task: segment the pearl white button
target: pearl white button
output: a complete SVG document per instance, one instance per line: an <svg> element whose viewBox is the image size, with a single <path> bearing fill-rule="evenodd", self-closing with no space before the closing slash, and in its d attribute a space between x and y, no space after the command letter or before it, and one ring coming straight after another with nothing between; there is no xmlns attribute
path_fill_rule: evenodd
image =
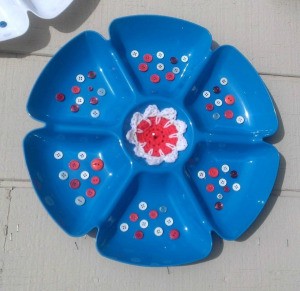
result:
<svg viewBox="0 0 300 291"><path fill-rule="evenodd" d="M76 81L80 83L81 83L85 81L85 79L84 75L80 74L79 73L76 77Z"/></svg>
<svg viewBox="0 0 300 291"><path fill-rule="evenodd" d="M240 124L244 123L244 117L240 116L239 115L236 119L236 121L239 125Z"/></svg>
<svg viewBox="0 0 300 291"><path fill-rule="evenodd" d="M235 191L239 191L241 188L240 184L239 183L235 183L232 185L232 189Z"/></svg>
<svg viewBox="0 0 300 291"><path fill-rule="evenodd" d="M61 159L63 157L63 153L60 151L56 151L54 154L54 158L57 159Z"/></svg>
<svg viewBox="0 0 300 291"><path fill-rule="evenodd" d="M76 104L81 105L84 103L84 98L82 97L77 97L75 100Z"/></svg>
<svg viewBox="0 0 300 291"><path fill-rule="evenodd" d="M188 62L189 59L188 56L184 55L181 57L181 61L185 63Z"/></svg>
<svg viewBox="0 0 300 291"><path fill-rule="evenodd" d="M224 77L220 79L220 84L225 86L226 84L227 86L228 82L227 78Z"/></svg>
<svg viewBox="0 0 300 291"><path fill-rule="evenodd" d="M158 51L156 55L158 59L160 59L164 58L164 53L162 51Z"/></svg>
<svg viewBox="0 0 300 291"><path fill-rule="evenodd" d="M172 71L174 74L178 74L180 71L179 67L174 67L172 70Z"/></svg>
<svg viewBox="0 0 300 291"><path fill-rule="evenodd" d="M199 179L204 179L206 175L204 171L200 170L202 171L198 171L198 175Z"/></svg>
<svg viewBox="0 0 300 291"><path fill-rule="evenodd" d="M66 171L62 171L60 172L59 173L59 179L64 180L68 179L68 173Z"/></svg>
<svg viewBox="0 0 300 291"><path fill-rule="evenodd" d="M142 210L146 210L147 208L147 203L145 202L140 202L139 205L139 209Z"/></svg>
<svg viewBox="0 0 300 291"><path fill-rule="evenodd" d="M128 224L127 223L123 223L120 225L120 229L122 232L126 232L129 228Z"/></svg>
<svg viewBox="0 0 300 291"><path fill-rule="evenodd" d="M223 187L226 186L227 183L226 179L223 178L219 180L219 185Z"/></svg>
<svg viewBox="0 0 300 291"><path fill-rule="evenodd" d="M168 226L174 225L173 224L173 219L171 217L167 217L165 220L165 224Z"/></svg>
<svg viewBox="0 0 300 291"><path fill-rule="evenodd" d="M224 173L227 173L229 170L230 169L228 165L226 164L224 164L224 166L223 164L221 168Z"/></svg>
<svg viewBox="0 0 300 291"><path fill-rule="evenodd" d="M75 204L79 206L81 206L85 204L85 198L83 196L79 196L75 198Z"/></svg>
<svg viewBox="0 0 300 291"><path fill-rule="evenodd" d="M223 195L219 193L218 195L217 193L217 199L221 200L223 197Z"/></svg>
<svg viewBox="0 0 300 291"><path fill-rule="evenodd" d="M216 99L215 102L216 107L217 106L221 106L222 104L222 100L220 99Z"/></svg>
<svg viewBox="0 0 300 291"><path fill-rule="evenodd" d="M97 94L100 96L105 96L106 94L106 90L104 88L100 88L97 90Z"/></svg>
<svg viewBox="0 0 300 291"><path fill-rule="evenodd" d="M83 173L82 171L80 175L81 179L85 180L89 178L89 172L85 171L83 171Z"/></svg>
<svg viewBox="0 0 300 291"><path fill-rule="evenodd" d="M143 228L147 228L148 226L148 221L144 219L140 221L140 227Z"/></svg>
<svg viewBox="0 0 300 291"><path fill-rule="evenodd" d="M209 98L211 95L209 91L204 91L203 94L204 99L205 98Z"/></svg>
<svg viewBox="0 0 300 291"><path fill-rule="evenodd" d="M139 52L137 50L133 50L131 51L131 55L133 58L137 58L139 56Z"/></svg>
<svg viewBox="0 0 300 291"><path fill-rule="evenodd" d="M157 236L161 236L163 233L163 229L160 227L156 227L154 230L154 234Z"/></svg>
<svg viewBox="0 0 300 291"><path fill-rule="evenodd" d="M100 114L99 110L95 109L90 112L92 113L90 113L93 118L97 118L101 115Z"/></svg>
<svg viewBox="0 0 300 291"><path fill-rule="evenodd" d="M82 160L86 159L87 155L84 151L82 151L78 153L78 159Z"/></svg>
<svg viewBox="0 0 300 291"><path fill-rule="evenodd" d="M157 69L161 71L164 70L164 65L162 63L158 63L156 67L157 67Z"/></svg>

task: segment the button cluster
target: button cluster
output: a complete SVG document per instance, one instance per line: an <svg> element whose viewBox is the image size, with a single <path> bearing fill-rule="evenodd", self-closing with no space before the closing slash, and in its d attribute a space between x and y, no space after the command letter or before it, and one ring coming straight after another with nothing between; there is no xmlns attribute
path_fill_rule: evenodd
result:
<svg viewBox="0 0 300 291"><path fill-rule="evenodd" d="M180 237L180 233L178 229L174 228L173 227L175 223L173 218L167 214L168 210L166 206L161 206L156 209L151 209L145 201L138 202L138 204L136 209L127 216L128 218L124 221L122 221L119 227L121 232L126 232L132 230L132 235L134 239L140 240L148 236L153 235L157 237L167 237L172 240L176 240Z"/></svg>
<svg viewBox="0 0 300 291"><path fill-rule="evenodd" d="M94 119L98 118L100 115L100 111L98 107L99 102L101 102L101 98L107 94L106 90L102 87L98 88L94 88L93 83L96 78L97 80L97 73L94 71L90 71L85 75L81 73L75 76L76 85L74 85L70 88L70 92L57 92L55 95L55 100L59 103L63 104L67 104L69 109L71 113L77 113L81 111L82 106L88 106L89 108L90 117Z"/></svg>
<svg viewBox="0 0 300 291"><path fill-rule="evenodd" d="M223 201L224 195L231 191L236 192L240 191L241 186L238 181L239 174L237 170L233 169L232 170L228 164L224 164L220 167L214 166L206 170L202 169L198 171L197 175L201 182L203 182L205 186L205 191L208 192L208 195L212 195L214 201L214 208L217 210L222 210L224 206Z"/></svg>
<svg viewBox="0 0 300 291"><path fill-rule="evenodd" d="M228 83L228 79L226 77L222 77L219 81L220 84L212 87L211 91L205 90L201 93L205 101L205 110L209 112L213 112L212 117L214 120L218 120L222 117L228 120L234 120L238 124L243 124L245 120L243 116L235 114L236 107L234 106L236 102L236 97L232 94L228 94L228 90L225 89L225 87ZM221 110L222 106L224 109L221 115Z"/></svg>
<svg viewBox="0 0 300 291"><path fill-rule="evenodd" d="M163 79L170 82L174 81L177 75L182 71L189 61L189 56L185 55L180 56L179 58L175 56L171 56L167 57L163 51L159 51L152 53L147 52L142 54L136 50L132 50L130 54L133 59L138 59L139 62L137 66L140 72L149 74L149 80L153 83L160 83Z"/></svg>
<svg viewBox="0 0 300 291"><path fill-rule="evenodd" d="M58 150L53 153L54 159L62 161L59 165L62 169L58 173L58 179L66 183L70 189L75 190L74 193L79 195L75 197L75 205L81 206L85 204L87 198L92 198L96 196L97 192L95 187L101 183L100 174L104 167L104 163L103 160L97 157L92 158L91 160L87 160L88 156L86 152L82 151L78 152L76 156L69 160L65 159L65 154L60 150Z"/></svg>

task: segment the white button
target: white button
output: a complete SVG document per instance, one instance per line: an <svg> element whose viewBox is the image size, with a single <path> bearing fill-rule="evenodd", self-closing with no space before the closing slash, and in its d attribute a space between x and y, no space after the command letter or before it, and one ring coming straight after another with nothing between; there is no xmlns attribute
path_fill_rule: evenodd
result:
<svg viewBox="0 0 300 291"><path fill-rule="evenodd" d="M223 178L219 180L219 185L223 187L226 186L227 182L225 178L224 180Z"/></svg>
<svg viewBox="0 0 300 291"><path fill-rule="evenodd" d="M60 172L59 173L59 179L64 180L68 179L68 173L66 171L62 171Z"/></svg>
<svg viewBox="0 0 300 291"><path fill-rule="evenodd" d="M163 229L160 227L156 227L154 231L154 234L157 236L161 236L163 233Z"/></svg>
<svg viewBox="0 0 300 291"><path fill-rule="evenodd" d="M133 50L131 51L131 55L133 58L137 58L139 56L139 52L137 50Z"/></svg>
<svg viewBox="0 0 300 291"><path fill-rule="evenodd" d="M162 51L158 51L156 55L158 59L160 59L164 58L164 53Z"/></svg>
<svg viewBox="0 0 300 291"><path fill-rule="evenodd" d="M164 70L164 65L162 63L158 63L156 67L157 67L157 69L161 71Z"/></svg>
<svg viewBox="0 0 300 291"><path fill-rule="evenodd" d="M217 193L217 199L221 200L223 197L223 195L219 193L218 195Z"/></svg>
<svg viewBox="0 0 300 291"><path fill-rule="evenodd" d="M161 206L159 209L160 212L162 213L166 213L167 211L167 207L165 206Z"/></svg>
<svg viewBox="0 0 300 291"><path fill-rule="evenodd" d="M77 196L75 199L75 204L79 206L81 206L85 204L85 198L82 196Z"/></svg>
<svg viewBox="0 0 300 291"><path fill-rule="evenodd" d="M235 182L232 186L232 189L235 191L239 191L241 187L240 184L236 183Z"/></svg>
<svg viewBox="0 0 300 291"><path fill-rule="evenodd" d="M106 90L104 88L100 88L97 90L97 94L100 96L105 96L106 94Z"/></svg>
<svg viewBox="0 0 300 291"><path fill-rule="evenodd" d="M174 67L172 70L172 71L174 74L178 74L180 72L180 68L178 67Z"/></svg>
<svg viewBox="0 0 300 291"><path fill-rule="evenodd" d="M227 78L224 77L220 79L221 86L222 85L227 85L228 83L228 82Z"/></svg>
<svg viewBox="0 0 300 291"><path fill-rule="evenodd" d="M123 223L120 225L120 229L122 232L126 232L129 228L128 224L127 223Z"/></svg>
<svg viewBox="0 0 300 291"><path fill-rule="evenodd" d="M185 63L188 62L189 59L188 56L184 55L181 57L181 61Z"/></svg>
<svg viewBox="0 0 300 291"><path fill-rule="evenodd" d="M101 115L100 114L99 110L95 109L90 112L92 113L90 113L93 118L97 118Z"/></svg>
<svg viewBox="0 0 300 291"><path fill-rule="evenodd" d="M198 171L198 175L199 179L204 179L206 175L204 171Z"/></svg>
<svg viewBox="0 0 300 291"><path fill-rule="evenodd" d="M85 180L89 178L89 173L90 172L85 171L81 172L81 176L80 174L81 179Z"/></svg>
<svg viewBox="0 0 300 291"><path fill-rule="evenodd" d="M140 221L140 227L143 228L147 228L148 226L148 221L144 219Z"/></svg>
<svg viewBox="0 0 300 291"><path fill-rule="evenodd" d="M223 164L221 168L224 173L227 173L229 170L230 169L228 165L226 164L224 164L224 166Z"/></svg>
<svg viewBox="0 0 300 291"><path fill-rule="evenodd" d="M204 91L203 94L204 99L205 98L209 98L211 95L209 91Z"/></svg>
<svg viewBox="0 0 300 291"><path fill-rule="evenodd" d="M82 97L77 97L75 100L76 104L81 105L84 103L84 98Z"/></svg>
<svg viewBox="0 0 300 291"><path fill-rule="evenodd" d="M165 220L165 224L168 226L174 225L173 224L173 219L171 217L167 217Z"/></svg>
<svg viewBox="0 0 300 291"><path fill-rule="evenodd" d="M140 202L139 205L139 209L142 210L146 210L147 208L147 203L145 202Z"/></svg>
<svg viewBox="0 0 300 291"><path fill-rule="evenodd" d="M79 73L76 77L76 81L80 83L81 83L85 81L85 79L84 75L80 74Z"/></svg>
<svg viewBox="0 0 300 291"><path fill-rule="evenodd" d="M222 104L222 100L220 99L216 99L215 102L216 107L217 106L221 106Z"/></svg>
<svg viewBox="0 0 300 291"><path fill-rule="evenodd" d="M87 155L84 151L82 151L78 153L78 159L82 160L86 159Z"/></svg>
<svg viewBox="0 0 300 291"><path fill-rule="evenodd" d="M244 117L240 116L239 115L236 119L236 121L239 125L240 124L244 123Z"/></svg>
<svg viewBox="0 0 300 291"><path fill-rule="evenodd" d="M60 151L56 151L54 154L54 158L57 159L61 159L63 157L63 153Z"/></svg>
<svg viewBox="0 0 300 291"><path fill-rule="evenodd" d="M214 113L213 115L213 119L218 120L220 118L220 114L218 113Z"/></svg>

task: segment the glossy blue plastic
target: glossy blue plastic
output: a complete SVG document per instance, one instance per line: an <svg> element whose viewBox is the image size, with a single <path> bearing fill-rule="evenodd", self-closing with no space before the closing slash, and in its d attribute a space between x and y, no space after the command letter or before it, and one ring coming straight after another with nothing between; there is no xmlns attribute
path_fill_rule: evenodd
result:
<svg viewBox="0 0 300 291"><path fill-rule="evenodd" d="M96 32L88 31L79 35L62 48L51 60L38 79L29 98L28 109L31 116L45 123L46 127L29 132L24 142L26 160L32 181L39 198L53 219L71 236L82 236L97 227L96 245L101 255L126 263L147 266L170 266L191 263L202 259L209 255L212 247L212 231L227 240L235 240L248 229L263 208L272 190L277 173L280 155L273 146L265 142L264 138L276 132L278 123L274 107L267 89L256 71L240 52L230 46L223 46L211 51L212 39L208 31L199 26L182 20L159 16L135 16L115 20L110 27L111 40L105 40ZM187 148L179 153L176 162L151 166L133 152L133 146L126 138L134 112L142 112L150 105L156 105L160 110L171 107L177 111L177 118L188 124L184 136L188 144ZM138 69L146 53L154 58L149 62L147 71L143 72ZM100 158L104 163L103 169L93 170L90 162L95 158ZM79 96L83 98L76 113L69 110ZM74 159L80 162L79 170L70 169L68 163ZM175 80L167 80L164 75L175 68ZM72 190L69 182L78 178L80 187ZM149 81L152 74L160 75L160 80L157 84ZM85 193L90 187L96 191L95 197L87 197ZM94 175L102 180L96 186L90 181ZM76 197L83 197L85 203L80 206L75 203ZM100 116L95 118L90 115L93 109L99 110ZM90 97L98 97L99 104L89 103ZM60 150L64 155L55 160L54 153ZM65 99L56 101L57 92L63 94ZM74 85L80 87L80 93L71 92ZM90 71L97 73L95 79L87 77ZM59 179L61 171L67 172L67 178ZM234 96L234 102L226 102L228 95ZM85 159L79 159L78 154L83 151L86 155ZM88 172L88 179L80 177L83 171ZM164 65L163 71L156 68L160 62ZM82 74L84 78L79 81L75 78ZM158 215L150 217L153 210Z"/></svg>

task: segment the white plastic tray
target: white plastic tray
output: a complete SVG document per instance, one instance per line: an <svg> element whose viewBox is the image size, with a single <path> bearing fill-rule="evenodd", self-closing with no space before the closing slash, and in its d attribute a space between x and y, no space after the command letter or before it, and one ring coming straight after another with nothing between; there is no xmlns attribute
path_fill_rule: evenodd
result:
<svg viewBox="0 0 300 291"><path fill-rule="evenodd" d="M23 34L28 30L29 26L29 19L27 13L29 10L36 15L41 18L48 19L54 18L64 11L74 0L0 0L0 41L11 39L19 36Z"/></svg>

